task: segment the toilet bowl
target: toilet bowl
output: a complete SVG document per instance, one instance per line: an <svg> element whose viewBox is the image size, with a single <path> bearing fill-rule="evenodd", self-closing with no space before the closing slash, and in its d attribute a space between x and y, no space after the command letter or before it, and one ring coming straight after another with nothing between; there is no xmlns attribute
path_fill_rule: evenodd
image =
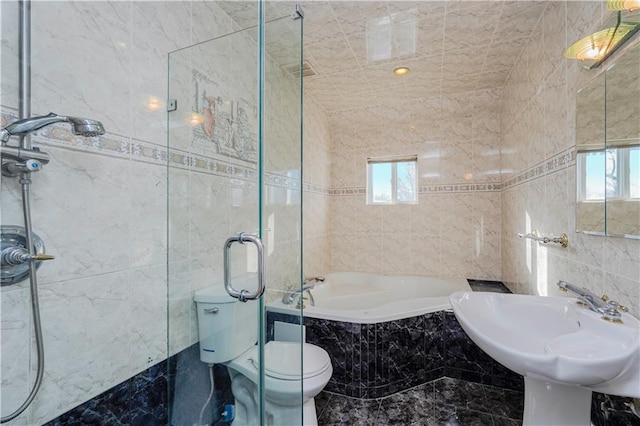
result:
<svg viewBox="0 0 640 426"><path fill-rule="evenodd" d="M302 363L304 371L300 372L300 344L296 343L271 341L266 344L264 350L264 364L265 376L264 380L266 424L283 425L295 425L300 423L300 406L302 401L304 413L304 425L318 425L313 398L325 387L332 375L332 368L329 356L322 348L309 344L304 344ZM256 424L249 411L255 407L257 415L258 365L258 347L254 346L227 364L232 380L232 389L234 396L241 391L244 396L244 408L236 402L236 420L233 425ZM251 400L247 402L246 395L251 395ZM301 376L303 380L301 390Z"/></svg>
<svg viewBox="0 0 640 426"><path fill-rule="evenodd" d="M203 362L227 365L232 381L232 392L236 401L234 426L239 426L260 424L259 402L260 398L259 348L256 344L258 331L258 306L256 302L241 302L230 297L221 285L197 291L194 297L197 307L200 342L200 357ZM304 425L317 426L317 418L313 398L325 387L332 375L332 368L329 355L324 349L309 344L273 341L264 345L264 423L268 425L298 425L301 421L301 408L303 412Z"/></svg>

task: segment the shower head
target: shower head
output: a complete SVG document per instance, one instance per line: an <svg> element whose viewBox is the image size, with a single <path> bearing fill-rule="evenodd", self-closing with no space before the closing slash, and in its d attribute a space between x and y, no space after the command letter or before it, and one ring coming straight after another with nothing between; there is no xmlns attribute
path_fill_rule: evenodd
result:
<svg viewBox="0 0 640 426"><path fill-rule="evenodd" d="M101 135L105 133L103 125L98 121L82 118L60 116L50 112L48 115L28 118L17 121L0 130L0 136L3 143L7 142L11 136L24 136L32 132L49 125L60 122L65 122L70 123L74 134L87 137L91 137Z"/></svg>
<svg viewBox="0 0 640 426"><path fill-rule="evenodd" d="M68 122L72 124L72 129L74 134L86 137L92 137L102 135L106 132L101 122L85 118L73 117L67 117Z"/></svg>

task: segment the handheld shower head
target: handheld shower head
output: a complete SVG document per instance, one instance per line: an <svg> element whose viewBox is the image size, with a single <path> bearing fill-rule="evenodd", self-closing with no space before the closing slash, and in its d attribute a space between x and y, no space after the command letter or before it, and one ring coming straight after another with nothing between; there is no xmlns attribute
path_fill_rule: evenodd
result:
<svg viewBox="0 0 640 426"><path fill-rule="evenodd" d="M101 122L85 118L73 117L67 117L68 122L72 124L72 129L74 134L86 137L92 137L102 135L106 132Z"/></svg>
<svg viewBox="0 0 640 426"><path fill-rule="evenodd" d="M103 125L98 121L82 118L60 116L50 112L48 115L28 118L17 121L0 130L0 136L3 143L7 143L11 136L24 136L39 129L58 122L65 122L70 123L74 134L87 137L91 137L101 135L105 133Z"/></svg>

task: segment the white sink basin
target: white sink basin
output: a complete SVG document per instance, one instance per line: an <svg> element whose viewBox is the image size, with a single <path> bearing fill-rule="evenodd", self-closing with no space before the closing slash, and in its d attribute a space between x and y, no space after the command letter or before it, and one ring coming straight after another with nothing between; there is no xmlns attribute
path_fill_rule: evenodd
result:
<svg viewBox="0 0 640 426"><path fill-rule="evenodd" d="M622 323L614 323L602 319L600 314L576 304L576 299L564 297L550 297L478 292L456 292L449 297L456 316L463 329L478 346L500 363L525 377L525 424L541 424L545 421L552 421L556 424L563 424L560 418L536 417L537 413L527 412L527 402L532 412L534 404L539 414L546 410L549 415L549 407L542 408L541 403L555 404L556 399L564 399L575 390L576 396L575 400L588 407L592 390L623 396L640 398L640 323L632 315L622 314ZM567 424L588 424L588 410L586 423L573 417L567 418ZM537 395L538 391L550 393L546 396ZM526 400L534 397L536 403Z"/></svg>

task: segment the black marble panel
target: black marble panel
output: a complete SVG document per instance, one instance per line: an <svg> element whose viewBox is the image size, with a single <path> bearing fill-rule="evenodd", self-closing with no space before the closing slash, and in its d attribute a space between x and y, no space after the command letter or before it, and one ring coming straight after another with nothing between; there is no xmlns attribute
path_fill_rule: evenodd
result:
<svg viewBox="0 0 640 426"><path fill-rule="evenodd" d="M206 402L211 389L211 383L209 366L200 360L199 345L195 344L179 353L170 359L169 376L170 384L169 391L170 406L169 413L171 426L201 424L226 425L221 416L225 405L234 403L228 371L225 365L214 365L213 369L214 377L214 395L211 402L205 408L201 423L199 417L202 409Z"/></svg>
<svg viewBox="0 0 640 426"><path fill-rule="evenodd" d="M467 280L473 292L485 292L508 293L513 293L500 281L479 280L473 279L467 279Z"/></svg>
<svg viewBox="0 0 640 426"><path fill-rule="evenodd" d="M608 395L594 392L592 397L591 416L591 421L594 426L640 426L640 399L627 398Z"/></svg>
<svg viewBox="0 0 640 426"><path fill-rule="evenodd" d="M481 377L491 377L492 369L493 359L485 353L469 338L460 325L452 312L444 312L445 333L444 341L445 343L445 374L448 374L449 369L455 370L456 369L474 373Z"/></svg>
<svg viewBox="0 0 640 426"><path fill-rule="evenodd" d="M275 321L294 324L300 324L300 317L296 315L285 314L271 311L267 311L266 316L266 341L274 341L274 323Z"/></svg>
<svg viewBox="0 0 640 426"><path fill-rule="evenodd" d="M331 392L358 398L380 398L446 376L473 382L505 387L509 389L522 390L523 378L503 367L482 351L467 337L452 312L436 312L414 317L375 324L357 324L305 317L303 322L307 327L307 342L318 345L326 350L331 356L334 372L326 389ZM287 318L278 318L286 322Z"/></svg>
<svg viewBox="0 0 640 426"><path fill-rule="evenodd" d="M134 425L167 424L167 385L166 362L162 362L139 374L119 384L86 402L72 409L46 424L47 426L114 425Z"/></svg>
<svg viewBox="0 0 640 426"><path fill-rule="evenodd" d="M413 387L442 376L444 357L444 346L442 340L444 332L442 311L415 317L375 324L346 323L306 317L303 321L307 328L306 334L308 342L324 348L330 354L334 370L333 375L326 389L332 392L359 398L375 398L384 396Z"/></svg>

